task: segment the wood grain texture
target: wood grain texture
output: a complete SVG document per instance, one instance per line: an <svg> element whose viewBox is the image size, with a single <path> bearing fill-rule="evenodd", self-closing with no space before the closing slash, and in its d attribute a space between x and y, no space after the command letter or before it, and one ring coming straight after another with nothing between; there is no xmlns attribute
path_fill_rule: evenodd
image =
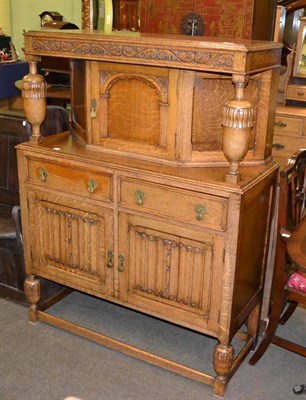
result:
<svg viewBox="0 0 306 400"><path fill-rule="evenodd" d="M146 352L130 348L102 335L35 311L36 317L98 342L214 386L214 393L223 397L228 382L257 340L259 320L278 167L271 159L267 149L273 112L273 98L280 46L274 43L243 41L230 43L177 36L160 36L136 34L104 34L85 32L62 34L58 32L30 32L25 35L27 57L58 54L72 59L72 132L64 132L34 143L21 144L18 148L27 274L49 279L70 287L211 336L218 342L213 356L217 377L190 370L164 359L160 360ZM240 182L226 182L228 164L223 153L221 133L222 113L226 102L232 105L233 114L238 114L241 104L253 110L225 122L231 129L252 128L250 144L242 146L247 155L239 170ZM235 357L232 340L235 335L247 342ZM249 338L236 332L243 323L247 324Z"/></svg>

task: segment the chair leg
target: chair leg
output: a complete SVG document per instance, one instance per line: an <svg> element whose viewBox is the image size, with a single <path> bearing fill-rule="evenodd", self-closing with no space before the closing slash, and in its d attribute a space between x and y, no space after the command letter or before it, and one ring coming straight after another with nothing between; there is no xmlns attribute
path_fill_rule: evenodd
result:
<svg viewBox="0 0 306 400"><path fill-rule="evenodd" d="M249 361L250 366L251 365L255 365L263 355L265 353L269 346L276 331L278 324L278 318L271 318L264 337L260 344Z"/></svg>
<svg viewBox="0 0 306 400"><path fill-rule="evenodd" d="M272 296L272 303L271 314L268 326L263 339L256 350L251 358L250 357L249 364L251 365L255 365L267 350L277 329L277 328L282 311L283 307L283 297L278 295L279 291L275 290ZM276 279L276 283L275 287L278 288L282 284L281 277L277 275Z"/></svg>
<svg viewBox="0 0 306 400"><path fill-rule="evenodd" d="M279 323L283 325L286 323L293 313L297 307L298 306L298 302L291 300L288 301L288 306L286 310L284 312L280 319Z"/></svg>

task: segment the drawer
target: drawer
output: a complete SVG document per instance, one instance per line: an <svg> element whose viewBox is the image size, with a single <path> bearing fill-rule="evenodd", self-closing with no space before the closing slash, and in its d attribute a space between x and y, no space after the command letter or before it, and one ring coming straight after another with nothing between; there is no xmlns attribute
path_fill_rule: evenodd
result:
<svg viewBox="0 0 306 400"><path fill-rule="evenodd" d="M201 194L184 190L176 189L143 181L138 181L132 180L120 180L120 205L131 209L156 215L182 222L223 231L226 229L227 207L227 200L220 198Z"/></svg>
<svg viewBox="0 0 306 400"><path fill-rule="evenodd" d="M300 138L295 138L278 135L275 135L273 141L273 147L272 154L275 159L280 158L288 159L290 157L298 150L302 148L306 148L306 137Z"/></svg>
<svg viewBox="0 0 306 400"><path fill-rule="evenodd" d="M298 137L303 135L303 119L302 117L298 117L284 116L276 114L275 123L274 134L290 136L294 136Z"/></svg>
<svg viewBox="0 0 306 400"><path fill-rule="evenodd" d="M39 160L29 160L28 178L30 182L38 183L48 188L65 192L75 195L95 199L112 200L112 175L105 173L98 173L89 169L81 169L76 167L59 165L60 164Z"/></svg>
<svg viewBox="0 0 306 400"><path fill-rule="evenodd" d="M302 101L306 101L306 86L296 85L288 85L286 95L286 99L293 100Z"/></svg>

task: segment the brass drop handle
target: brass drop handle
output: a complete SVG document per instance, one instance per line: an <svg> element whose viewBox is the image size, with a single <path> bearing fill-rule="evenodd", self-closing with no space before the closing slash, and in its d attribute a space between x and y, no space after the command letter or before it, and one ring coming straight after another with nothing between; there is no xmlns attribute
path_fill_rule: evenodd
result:
<svg viewBox="0 0 306 400"><path fill-rule="evenodd" d="M47 178L48 174L48 173L47 169L44 168L40 168L39 171L39 177L42 182L45 182Z"/></svg>
<svg viewBox="0 0 306 400"><path fill-rule="evenodd" d="M141 190L137 190L135 193L135 200L137 205L141 205L143 204L145 195L144 194Z"/></svg>
<svg viewBox="0 0 306 400"><path fill-rule="evenodd" d="M280 150L284 149L285 147L285 146L279 143L276 143L272 145L273 149Z"/></svg>
<svg viewBox="0 0 306 400"><path fill-rule="evenodd" d="M94 193L96 188L97 188L97 184L95 180L93 179L89 179L88 182L88 192L90 193Z"/></svg>
<svg viewBox="0 0 306 400"><path fill-rule="evenodd" d="M285 128L287 125L288 124L281 122L283 121L277 121L279 122L275 122L275 127L281 128Z"/></svg>
<svg viewBox="0 0 306 400"><path fill-rule="evenodd" d="M196 219L199 221L202 221L203 220L206 213L207 212L205 207L201 204L197 204L199 205L196 205L194 209L196 215Z"/></svg>
<svg viewBox="0 0 306 400"><path fill-rule="evenodd" d="M296 93L300 96L304 96L304 92L298 92Z"/></svg>
<svg viewBox="0 0 306 400"><path fill-rule="evenodd" d="M91 102L91 108L90 115L92 119L96 118L97 112L97 103L96 99L93 99Z"/></svg>
<svg viewBox="0 0 306 400"><path fill-rule="evenodd" d="M113 268L113 253L110 249L107 254L108 258L108 261L106 265L109 268Z"/></svg>
<svg viewBox="0 0 306 400"><path fill-rule="evenodd" d="M124 257L121 253L119 256L119 263L118 270L119 272L123 272L124 270Z"/></svg>

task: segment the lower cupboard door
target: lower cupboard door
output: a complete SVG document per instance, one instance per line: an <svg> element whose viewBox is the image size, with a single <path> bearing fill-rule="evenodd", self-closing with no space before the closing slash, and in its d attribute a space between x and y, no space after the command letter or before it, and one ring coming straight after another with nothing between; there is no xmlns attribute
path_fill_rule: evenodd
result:
<svg viewBox="0 0 306 400"><path fill-rule="evenodd" d="M32 266L33 272L44 277L81 290L84 289L89 292L103 294L112 292L112 269L106 267L108 251L112 249L113 223L112 210L107 209L71 199L42 192L30 190L28 198L29 202L29 231L32 259Z"/></svg>
<svg viewBox="0 0 306 400"><path fill-rule="evenodd" d="M198 228L194 230L155 220L129 214L121 213L119 219L119 293L122 300L154 315L165 317L173 322L184 323L188 326L217 332L218 326L219 309L221 304L224 238L218 234L204 233Z"/></svg>

